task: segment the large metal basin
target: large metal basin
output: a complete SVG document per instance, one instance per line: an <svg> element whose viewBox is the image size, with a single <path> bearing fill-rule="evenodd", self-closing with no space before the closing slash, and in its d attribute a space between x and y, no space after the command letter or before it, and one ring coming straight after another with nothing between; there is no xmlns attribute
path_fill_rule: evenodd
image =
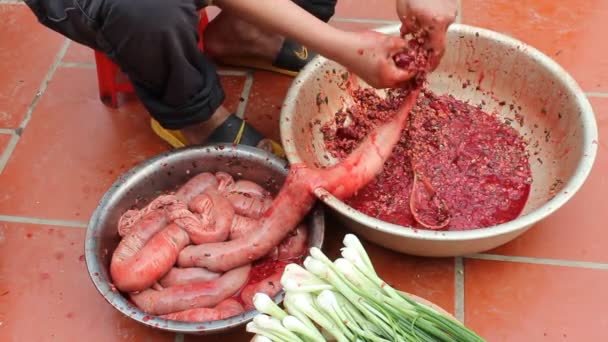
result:
<svg viewBox="0 0 608 342"><path fill-rule="evenodd" d="M575 81L559 65L537 50L519 41L498 33L465 25L452 25L449 31L446 54L438 70L430 76L430 89L440 94L448 93L462 100L470 100L472 104L479 104L483 98L486 103L484 109L517 122L510 114L509 104L522 107L521 112L524 116L524 125L513 124L528 140L533 174L531 194L521 216L510 222L477 230L450 232L417 230L381 221L353 209L321 189L315 195L331 208L344 223L361 237L393 250L421 256L455 256L486 251L508 242L526 231L536 223L555 212L574 196L589 175L596 156L598 134L593 111L586 97ZM295 79L289 91L282 110L280 124L282 141L290 163L300 162L323 167L334 164L335 160L327 155L319 125L311 124L318 120L322 123L329 121L339 109L353 102L349 94L338 86L339 77L346 71L343 67L322 57L317 57ZM379 31L395 35L399 33L399 25L379 29ZM328 96L328 103L318 106L316 96L320 93ZM463 87L464 82L470 82L471 86ZM499 105L504 100L508 105Z"/></svg>
<svg viewBox="0 0 608 342"><path fill-rule="evenodd" d="M147 315L128 301L123 294L114 290L109 274L109 267L111 256L120 239L117 232L117 223L120 216L137 201L143 205L159 194L174 189L196 174L207 171L213 172L222 171L227 172L237 179L246 179L265 185L269 191L277 193L284 181L288 170L286 162L261 150L245 146L228 146L215 145L206 147L193 147L166 152L150 159L121 176L102 198L89 223L86 234L85 255L88 272L96 288L109 304L125 315L145 325L167 331L190 334L203 334L219 332L243 326L258 313L255 309L225 320L203 323L192 323L173 321ZM317 205L306 218L310 233L308 242L310 246L322 247L324 236L324 217L322 205ZM282 291L274 298L276 302L282 301L284 295Z"/></svg>

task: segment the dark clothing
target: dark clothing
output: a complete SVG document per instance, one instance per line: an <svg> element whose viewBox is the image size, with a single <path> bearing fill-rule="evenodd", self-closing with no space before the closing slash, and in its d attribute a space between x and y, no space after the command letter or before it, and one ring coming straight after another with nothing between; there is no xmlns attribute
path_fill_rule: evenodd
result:
<svg viewBox="0 0 608 342"><path fill-rule="evenodd" d="M335 8L338 0L291 0L295 3L299 5L299 6L323 21L328 22L335 13Z"/></svg>
<svg viewBox="0 0 608 342"><path fill-rule="evenodd" d="M77 42L102 52L116 63L132 82L138 96L151 115L166 129L177 129L207 120L223 102L225 95L214 65L198 46L198 11L207 4L207 0L25 0L40 22L49 28ZM333 16L336 0L292 0L299 5L326 22Z"/></svg>

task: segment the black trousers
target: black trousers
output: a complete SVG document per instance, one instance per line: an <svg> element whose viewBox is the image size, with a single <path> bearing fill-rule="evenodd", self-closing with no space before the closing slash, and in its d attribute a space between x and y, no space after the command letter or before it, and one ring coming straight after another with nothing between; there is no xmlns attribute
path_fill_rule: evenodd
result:
<svg viewBox="0 0 608 342"><path fill-rule="evenodd" d="M204 0L24 0L43 25L77 42L103 52L125 72L133 84L137 95L151 115L166 129L178 129L207 120L223 102L225 96L215 66L198 47L198 11L206 5ZM336 0L291 0L322 20L327 21L333 16Z"/></svg>

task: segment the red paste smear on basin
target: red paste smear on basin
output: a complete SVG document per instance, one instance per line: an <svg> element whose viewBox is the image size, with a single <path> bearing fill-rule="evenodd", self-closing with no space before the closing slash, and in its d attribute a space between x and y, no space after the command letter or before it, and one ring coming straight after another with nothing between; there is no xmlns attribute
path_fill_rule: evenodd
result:
<svg viewBox="0 0 608 342"><path fill-rule="evenodd" d="M244 302L241 295L243 290L249 286L258 284L262 282L273 276L280 281L276 284L277 288L283 289L280 282L285 269L288 264L294 263L302 266L306 252L310 248L307 246L302 254L295 258L287 260L277 260L270 256L260 259L253 263L248 280L242 289L233 296L231 297L239 302L247 310L251 310L255 307ZM271 293L266 293L273 297L279 292L272 291Z"/></svg>
<svg viewBox="0 0 608 342"><path fill-rule="evenodd" d="M514 129L494 116L449 95L439 96L425 89L420 95L399 143L384 166L383 172L372 182L345 202L354 208L368 215L391 223L418 228L423 228L414 218L410 209L410 198L414 177L412 165L413 159L417 171L427 179L438 197L442 200L449 218L449 223L443 230L466 230L487 227L512 220L520 214L524 207L530 191L531 173L525 142ZM404 90L391 89L385 99L381 98L371 89L357 89L352 92L356 104L336 114L335 120L322 127L327 148L333 156L339 159L344 159L376 125L385 121L393 115L407 94ZM425 196L417 196L420 202L419 207L425 207Z"/></svg>

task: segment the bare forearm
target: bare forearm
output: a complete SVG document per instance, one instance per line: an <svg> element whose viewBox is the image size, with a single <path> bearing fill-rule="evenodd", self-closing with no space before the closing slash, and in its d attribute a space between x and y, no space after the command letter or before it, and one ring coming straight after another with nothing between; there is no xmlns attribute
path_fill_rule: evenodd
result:
<svg viewBox="0 0 608 342"><path fill-rule="evenodd" d="M225 10L232 12L248 22L268 31L280 34L295 40L324 56L342 63L348 58L347 54L352 55L354 51L347 53L356 38L352 33L339 30L320 20L289 0L217 0L213 3Z"/></svg>
<svg viewBox="0 0 608 342"><path fill-rule="evenodd" d="M221 8L262 29L271 32L276 33L294 40L323 56L340 64L372 86L379 88L394 87L398 86L412 77L411 73L397 67L392 58L395 54L407 48L405 40L395 36L390 36L371 31L365 32L350 32L337 29L317 18L289 0L215 0L215 4Z"/></svg>

